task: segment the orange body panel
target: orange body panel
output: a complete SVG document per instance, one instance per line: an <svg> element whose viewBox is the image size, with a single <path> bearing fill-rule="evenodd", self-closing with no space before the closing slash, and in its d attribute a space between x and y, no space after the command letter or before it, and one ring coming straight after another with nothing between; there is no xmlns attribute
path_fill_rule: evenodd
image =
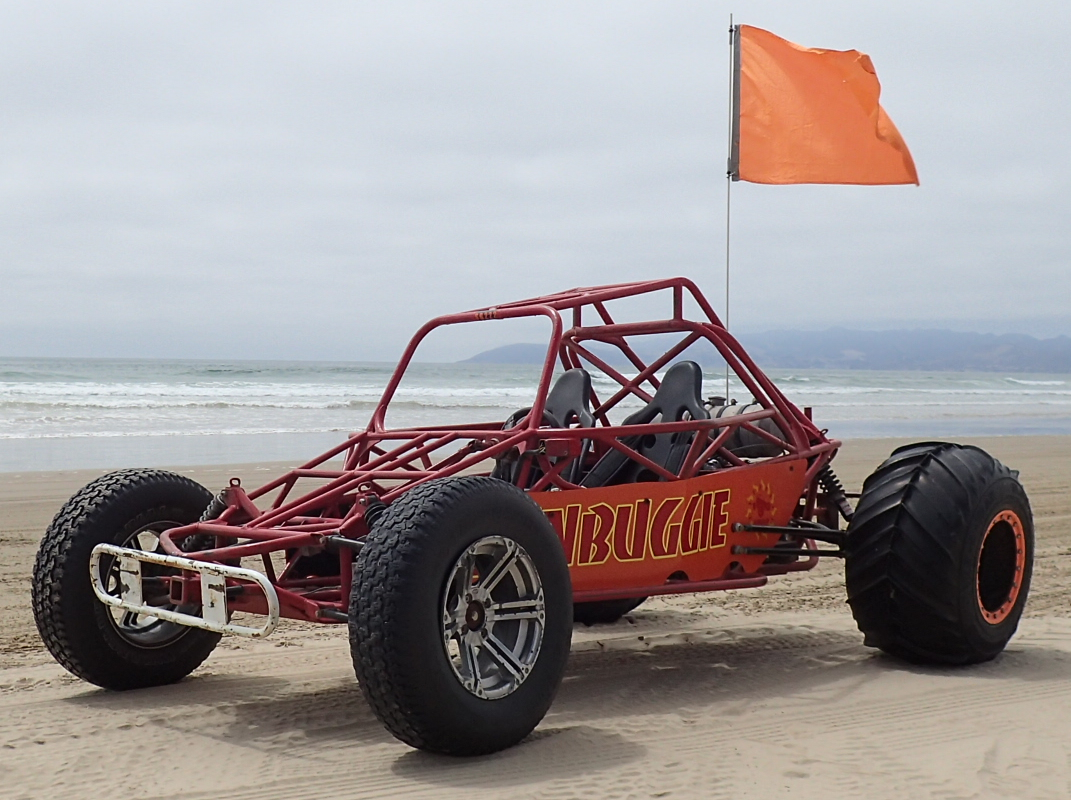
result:
<svg viewBox="0 0 1071 800"><path fill-rule="evenodd" d="M733 572L756 573L766 556L732 554L732 545L770 547L778 535L732 532L734 523L787 525L803 491L806 469L805 459L761 463L672 482L648 482L607 487L534 493L530 496L542 507L558 533L568 557L574 592L658 586L682 572L688 581L711 580L727 576L733 564L740 565Z"/></svg>

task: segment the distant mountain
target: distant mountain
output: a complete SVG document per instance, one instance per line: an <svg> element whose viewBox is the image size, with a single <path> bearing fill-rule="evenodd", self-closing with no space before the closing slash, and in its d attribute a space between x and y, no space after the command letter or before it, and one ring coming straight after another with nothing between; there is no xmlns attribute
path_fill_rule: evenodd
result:
<svg viewBox="0 0 1071 800"><path fill-rule="evenodd" d="M998 335L934 330L861 331L836 328L824 331L776 331L742 337L742 342L757 363L774 367L891 370L980 371L1035 372L1064 373L1071 372L1071 338L1064 336L1048 339L1041 339L1019 334Z"/></svg>
<svg viewBox="0 0 1071 800"><path fill-rule="evenodd" d="M739 336L740 341L761 367L887 370L979 371L1071 373L1071 338L1066 336L1044 339L1018 334L998 335L935 330L864 331L836 328L823 331L773 331ZM545 344L510 344L480 353L465 361L473 363L504 363L526 364L541 363L545 353ZM717 358L712 348L704 343L689 349L685 356L704 364L716 363ZM667 344L653 339L635 341L637 352L647 359L657 356ZM610 357L616 365L624 361L616 351L600 350L599 355Z"/></svg>
<svg viewBox="0 0 1071 800"><path fill-rule="evenodd" d="M548 344L522 343L515 343L494 348L477 354L460 363L515 364L542 364L547 352Z"/></svg>

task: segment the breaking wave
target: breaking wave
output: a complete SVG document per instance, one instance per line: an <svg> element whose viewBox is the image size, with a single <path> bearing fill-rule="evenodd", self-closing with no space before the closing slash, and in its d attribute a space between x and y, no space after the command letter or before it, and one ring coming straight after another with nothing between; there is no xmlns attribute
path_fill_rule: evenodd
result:
<svg viewBox="0 0 1071 800"><path fill-rule="evenodd" d="M315 434L364 429L390 378L394 365L373 363L224 362L178 361L166 362L64 359L0 359L0 439L121 439L131 437L260 435L274 433ZM1071 380L1061 376L801 370L771 370L770 377L791 401L814 408L815 419L837 436L838 423L850 423L851 431L887 431L890 421L957 421L970 430L970 420L987 420L981 431L1033 420L1043 429L1063 430L1071 419ZM515 409L532 404L540 371L538 367L467 364L414 364L399 388L388 412L388 424L399 427L502 420ZM711 368L705 371L705 394L725 394L724 372ZM592 375L596 394L606 399L618 386L608 375ZM728 394L740 402L748 402L751 394L733 377ZM631 397L622 402L622 409L634 409L640 402ZM629 378L637 373L621 370Z"/></svg>

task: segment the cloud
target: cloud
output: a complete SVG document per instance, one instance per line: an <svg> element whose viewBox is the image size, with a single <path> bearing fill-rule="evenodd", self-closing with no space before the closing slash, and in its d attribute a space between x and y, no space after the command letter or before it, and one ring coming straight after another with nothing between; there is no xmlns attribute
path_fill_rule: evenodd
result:
<svg viewBox="0 0 1071 800"><path fill-rule="evenodd" d="M727 7L705 3L269 3L6 4L0 15L0 354L392 359L410 331L435 314L586 284L687 273L722 303ZM1063 139L1069 123L1071 10L1058 3L1018 9L1013 25L1001 4L965 2L875 6L846 2L733 4L738 18L807 45L862 49L872 55L883 84L883 101L914 152L922 188L733 186L733 323L743 328L949 323L1014 329L1069 318L1069 159Z"/></svg>

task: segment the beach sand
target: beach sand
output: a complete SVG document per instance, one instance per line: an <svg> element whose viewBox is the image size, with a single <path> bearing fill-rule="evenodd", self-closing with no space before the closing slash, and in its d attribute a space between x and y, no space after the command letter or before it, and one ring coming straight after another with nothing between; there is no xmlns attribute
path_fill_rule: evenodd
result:
<svg viewBox="0 0 1071 800"><path fill-rule="evenodd" d="M480 759L452 760L414 752L387 735L365 705L353 677L344 627L286 623L267 641L225 639L203 667L178 685L123 694L105 692L68 676L40 646L29 607L30 572L39 537L64 500L98 472L0 473L0 798L118 798L463 797L563 798L734 797L775 798L1069 797L1071 789L1071 436L973 439L1020 473L1033 505L1037 534L1035 577L1024 621L1005 653L990 663L958 670L908 666L864 647L844 600L842 565L830 558L811 573L776 578L762 589L653 600L614 626L578 627L566 679L548 716L529 740L506 752ZM850 491L899 443L891 439L848 442L834 464ZM177 469L216 490L233 474L254 486L279 471L283 464Z"/></svg>

